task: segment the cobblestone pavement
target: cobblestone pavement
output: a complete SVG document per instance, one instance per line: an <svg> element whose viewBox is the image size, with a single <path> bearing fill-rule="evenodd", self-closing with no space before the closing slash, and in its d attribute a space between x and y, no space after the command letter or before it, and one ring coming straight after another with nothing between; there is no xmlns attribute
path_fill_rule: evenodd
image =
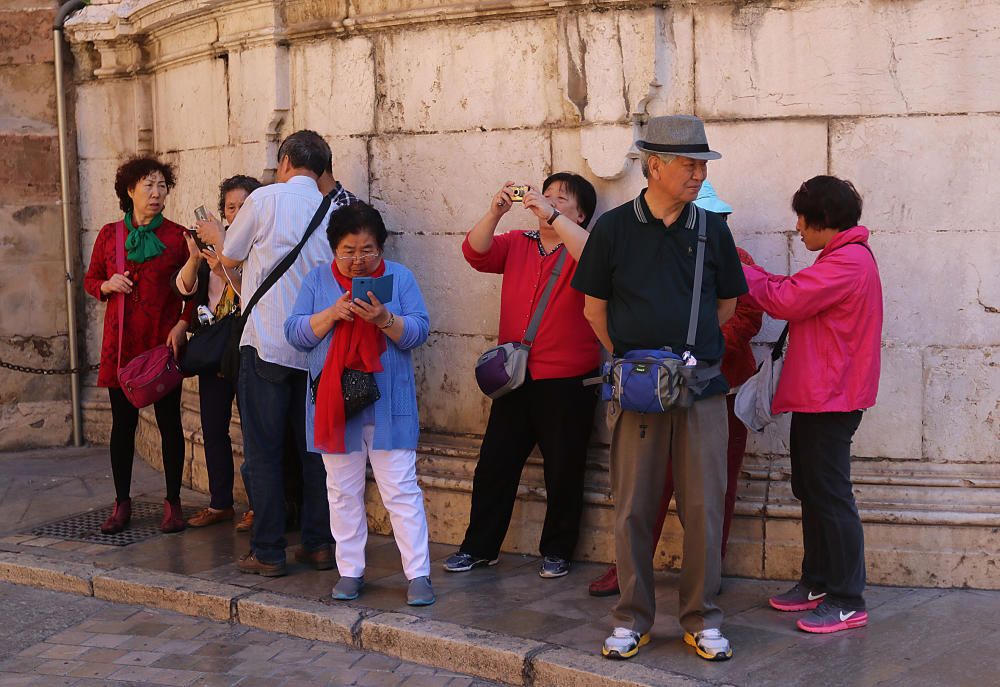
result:
<svg viewBox="0 0 1000 687"><path fill-rule="evenodd" d="M293 684L301 687L353 685L371 687L485 687L494 684L368 652L163 611L113 604L95 599L0 583L0 687L123 687L129 685L163 685L181 687L279 687Z"/></svg>
<svg viewBox="0 0 1000 687"><path fill-rule="evenodd" d="M1000 644L1000 592L963 589L922 589L874 586L865 591L871 618L868 627L830 636L809 635L794 629L797 614L776 613L765 604L768 596L789 587L788 582L726 577L718 602L726 615L724 629L734 646L734 660L718 663L703 662L684 644L677 620L677 575L657 573L657 614L650 644L629 662L714 683L744 687L891 687L984 687L998 684L995 647ZM335 570L319 572L294 563L297 535L289 535L289 576L267 579L238 573L233 560L247 550L248 539L226 524L157 537L123 547L31 536L34 525L109 504L113 493L105 447L0 454L0 550L21 552L110 568L122 566L174 573L245 588L249 592L265 592L326 602L338 577ZM440 563L457 547L431 543L432 575L438 602L419 610L405 605L406 582L392 537L371 535L368 543L365 593L352 607L405 614L567 647L594 656L613 625L611 612L615 599L588 597L586 584L604 570L604 565L576 562L567 577L542 581L538 576L538 558L505 553L497 566L464 574L444 574ZM133 496L138 499L156 502L163 490L163 476L136 459ZM206 498L185 489L184 506L191 513ZM92 599L67 604L65 614L82 613ZM597 662L593 671L614 670L613 662ZM0 638L6 630L0 621Z"/></svg>

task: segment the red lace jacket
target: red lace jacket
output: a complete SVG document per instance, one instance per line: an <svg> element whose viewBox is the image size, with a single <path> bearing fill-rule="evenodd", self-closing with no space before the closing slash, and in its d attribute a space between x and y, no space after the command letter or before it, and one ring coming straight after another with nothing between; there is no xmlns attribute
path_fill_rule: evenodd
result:
<svg viewBox="0 0 1000 687"><path fill-rule="evenodd" d="M183 236L184 228L166 218L154 233L165 246L164 253L143 263L133 263L126 258L125 267L134 284L132 294L106 296L101 293L100 285L116 273L116 221L102 227L95 243L89 267L84 279L84 288L91 296L106 302L98 386L120 388L117 374L118 358L119 310L116 299L125 297L125 326L122 339L121 365L125 365L136 356L158 345L165 344L170 331L179 320L191 321L195 301L190 301L185 309L184 300L171 287L171 279L187 260L189 253Z"/></svg>

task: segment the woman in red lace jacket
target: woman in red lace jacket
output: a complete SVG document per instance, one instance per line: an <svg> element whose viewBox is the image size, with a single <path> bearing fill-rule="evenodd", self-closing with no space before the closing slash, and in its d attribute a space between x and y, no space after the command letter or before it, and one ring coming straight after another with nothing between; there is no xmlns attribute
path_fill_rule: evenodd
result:
<svg viewBox="0 0 1000 687"><path fill-rule="evenodd" d="M114 187L125 218L105 225L98 235L84 282L85 291L106 303L98 385L108 388L112 412L110 450L116 497L113 512L101 526L102 533L111 534L120 532L128 525L131 515L130 489L138 411L127 399L120 387L118 369L143 352L166 343L177 357L185 342L190 313L184 311L183 299L170 287L170 280L190 256L182 227L162 216L166 199L175 182L173 167L148 156L127 161L118 168ZM185 525L180 502L180 491L183 466L184 442L180 416L181 391L180 387L153 405L161 437L166 493L161 530L165 532L181 531ZM123 271L118 269L116 240L118 224L123 224L125 231L124 249L126 254ZM124 324L119 352L119 307L116 299L124 299Z"/></svg>

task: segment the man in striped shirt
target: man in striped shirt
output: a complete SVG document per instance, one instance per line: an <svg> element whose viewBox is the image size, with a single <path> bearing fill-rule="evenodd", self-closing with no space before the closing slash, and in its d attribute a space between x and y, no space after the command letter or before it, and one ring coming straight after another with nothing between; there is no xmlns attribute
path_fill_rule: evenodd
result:
<svg viewBox="0 0 1000 687"><path fill-rule="evenodd" d="M324 466L320 455L306 451L304 404L307 386L306 356L289 345L282 330L306 274L317 265L333 261L325 230L329 218L325 216L295 261L253 308L240 341L240 372L237 388L244 440L244 455L249 467L255 514L250 551L237 562L241 572L271 576L285 575L285 509L282 466L283 446L288 429L294 438L302 469L303 495L300 548L295 559L322 571L334 567ZM324 198L317 181L331 169L331 150L317 133L304 130L288 136L278 150L277 183L257 189L249 195L228 231L198 227L203 240L214 245L227 268L243 264L243 301L247 302L272 270L300 241ZM354 196L334 181L329 212L356 200Z"/></svg>

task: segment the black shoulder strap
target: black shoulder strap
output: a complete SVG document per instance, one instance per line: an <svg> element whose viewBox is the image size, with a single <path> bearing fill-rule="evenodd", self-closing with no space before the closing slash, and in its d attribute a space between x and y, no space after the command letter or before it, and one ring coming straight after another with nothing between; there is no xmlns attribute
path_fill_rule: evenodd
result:
<svg viewBox="0 0 1000 687"><path fill-rule="evenodd" d="M706 211L699 207L692 204L697 217L697 248L692 300L686 346L689 351L695 346L700 306L701 292L703 281L705 254L707 239L707 218ZM689 229L691 221L689 217Z"/></svg>
<svg viewBox="0 0 1000 687"><path fill-rule="evenodd" d="M326 195L311 220L301 240L276 266L268 275L255 292L242 311L242 317L247 318L256 304L266 293L291 266L297 259L306 243L324 218L333 200L330 195Z"/></svg>

